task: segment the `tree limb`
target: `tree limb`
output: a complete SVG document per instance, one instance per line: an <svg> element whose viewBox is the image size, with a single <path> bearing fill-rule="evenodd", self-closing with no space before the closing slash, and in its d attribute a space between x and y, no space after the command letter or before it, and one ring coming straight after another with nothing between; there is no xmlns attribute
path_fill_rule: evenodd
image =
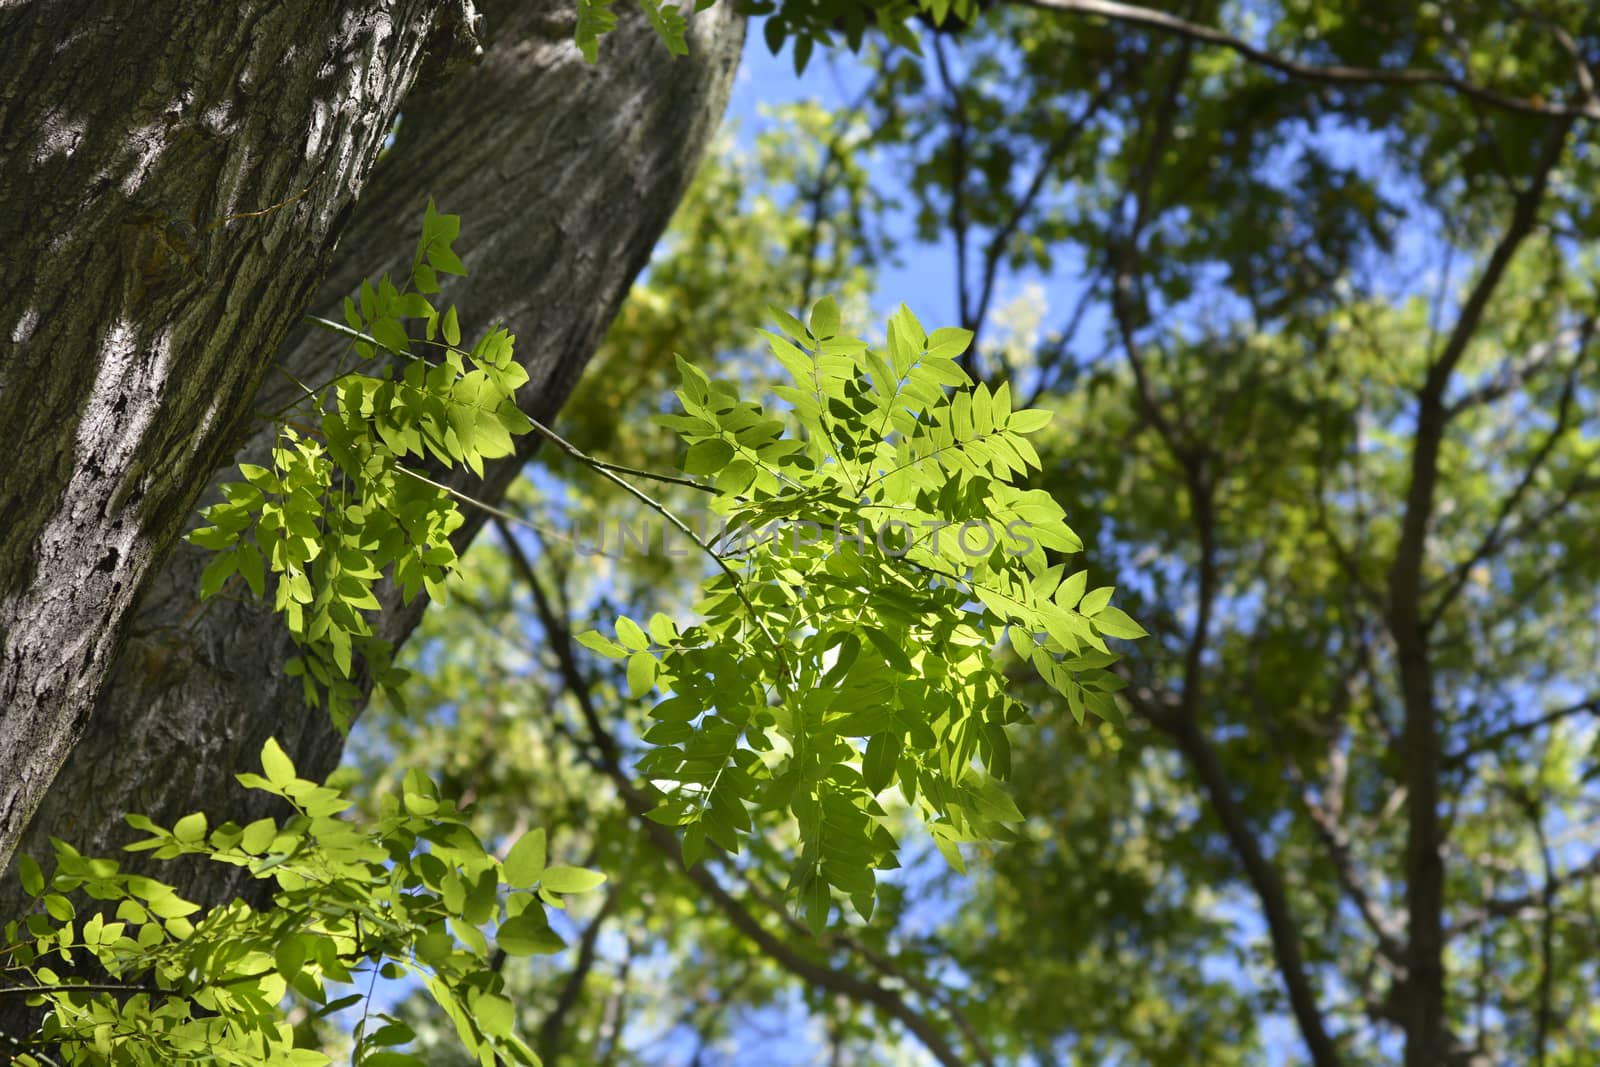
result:
<svg viewBox="0 0 1600 1067"><path fill-rule="evenodd" d="M539 1043L539 1056L545 1062L552 1065L560 1063L560 1053L565 1020L579 1001L586 980L597 958L596 946L600 930L615 909L619 893L614 883L605 895L600 909L584 930L580 938L577 959L558 996L556 1003L541 1023Z"/></svg>
<svg viewBox="0 0 1600 1067"><path fill-rule="evenodd" d="M1296 79L1326 84L1353 87L1368 86L1439 87L1494 108L1568 122L1574 119L1600 120L1600 105L1589 86L1582 84L1574 102L1548 102L1541 99L1512 96L1475 83L1436 68L1402 68L1392 69L1310 64L1272 53L1226 32L1145 7L1104 0L1016 0L1024 6L1060 14L1102 17L1113 21L1144 27L1233 51L1253 63Z"/></svg>
<svg viewBox="0 0 1600 1067"><path fill-rule="evenodd" d="M1567 119L1546 139L1532 183L1516 194L1512 217L1465 302L1438 358L1432 361L1420 390L1401 533L1389 575L1388 626L1395 644L1404 715L1400 750L1407 789L1406 892L1409 933L1407 967L1409 994L1405 1007L1406 1067L1432 1067L1445 1057L1445 1017L1442 825L1439 817L1441 742L1430 655L1430 618L1425 612L1423 574L1439 469L1439 458L1448 421L1444 394L1514 256L1534 229L1550 172L1563 152L1573 120Z"/></svg>

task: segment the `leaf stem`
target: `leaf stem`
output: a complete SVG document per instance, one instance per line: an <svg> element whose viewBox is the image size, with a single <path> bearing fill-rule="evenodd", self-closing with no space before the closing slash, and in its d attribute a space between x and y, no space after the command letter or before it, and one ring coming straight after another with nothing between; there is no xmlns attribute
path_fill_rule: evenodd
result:
<svg viewBox="0 0 1600 1067"><path fill-rule="evenodd" d="M723 558L697 537L679 517L664 505L619 475L618 470L638 476L693 486L706 490L710 488L686 479L652 474L597 460L573 445L547 426L530 417L529 421L535 431L572 457L623 489L667 520L709 556L731 581L735 594L754 619L774 651L781 669L786 677L794 677L781 647L744 589L740 577ZM530 526L526 521L487 503L477 500L397 463L397 469L414 478L441 490L498 518L524 526ZM378 340L346 325L318 316L306 316L307 323L352 340L367 343L404 358L421 358L394 349Z"/></svg>

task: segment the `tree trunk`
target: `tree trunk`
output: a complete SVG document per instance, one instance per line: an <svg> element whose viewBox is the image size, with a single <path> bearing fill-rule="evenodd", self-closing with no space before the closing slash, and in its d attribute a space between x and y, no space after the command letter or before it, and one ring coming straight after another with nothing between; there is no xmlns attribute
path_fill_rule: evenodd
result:
<svg viewBox="0 0 1600 1067"><path fill-rule="evenodd" d="M127 614L218 464L228 455L269 359L314 291L349 207L371 168L401 100L417 74L443 6L416 0L378 6L344 0L238 1L224 8L163 0L131 8L66 0L37 0L0 11L0 39L7 43L0 93L0 178L8 207L0 218L0 334L7 342L0 374L0 427L26 461L0 464L0 864L8 860L27 821L82 729L125 630Z"/></svg>
<svg viewBox="0 0 1600 1067"><path fill-rule="evenodd" d="M573 18L566 7L540 2L487 4L484 27L487 55L477 66L407 98L395 145L375 169L314 304L331 315L362 277L407 266L427 196L464 218L458 250L472 275L443 295L458 304L468 334L501 320L517 335L519 358L531 376L521 395L530 413L547 420L563 402L669 218L725 105L743 36L743 22L722 4L693 18L689 58L673 60L640 15L622 8L618 30L602 40L598 65L587 66L572 45ZM275 735L307 776L322 776L335 765L342 745L325 712L305 708L298 681L281 673L293 650L282 621L256 602L216 599L201 610L196 595L204 554L180 544L141 601L126 644L83 736L27 831L24 850L46 855L50 836L65 838L91 854L114 854L126 837L120 816L134 810L166 822L196 808L243 822L258 815L261 799L234 786L233 773L253 767L264 739ZM279 351L279 361L304 381L325 379L341 345L323 332L304 330ZM187 869L182 889L197 901L222 901L240 889L231 868ZM515 479L533 442L525 438L525 455L490 465L485 482L462 481L474 497L498 500ZM378 631L397 644L411 631L424 605L401 606L389 590ZM269 410L292 398L274 374L255 399L255 410ZM262 426L238 458L259 458L270 444L271 428ZM14 878L0 888L0 918L14 913ZM478 530L483 516L469 512L458 548ZM187 500L174 525L192 512Z"/></svg>

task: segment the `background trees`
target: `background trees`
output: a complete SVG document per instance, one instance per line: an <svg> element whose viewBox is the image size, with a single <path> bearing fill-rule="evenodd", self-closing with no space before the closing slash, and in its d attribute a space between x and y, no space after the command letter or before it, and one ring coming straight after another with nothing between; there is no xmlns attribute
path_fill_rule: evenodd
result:
<svg viewBox="0 0 1600 1067"><path fill-rule="evenodd" d="M673 347L694 347L762 375L761 357L715 329L752 298L726 282L766 263L761 284L802 296L838 290L956 311L983 339L974 369L1059 405L1045 480L1091 545L1095 580L1117 583L1161 644L1129 659L1128 726L1081 730L1021 667L1039 725L1015 766L1029 831L955 875L935 857L907 871L903 903L852 934L815 943L789 925L761 857L710 865L733 903L644 867L653 831L601 818L579 688L611 707L621 683L593 661L575 683L545 641L629 605L671 602L667 559L593 560L561 540L622 506L585 483L535 479L522 505L548 536L517 535L553 612L545 616L514 551L483 547L483 598L428 634L452 672L437 698L458 710L448 729L399 719L377 751L416 744L483 797L527 789L598 827L593 846L622 877L579 974L587 1008L548 1003L576 1058L625 1060L617 1017L633 1018L642 1062L719 1062L813 1019L793 1058L876 1061L917 1038L862 1025L882 1006L812 973L785 995L792 954L889 984L963 1058L1004 1062L1582 1062L1596 1039L1590 1010L1592 613L1593 281L1588 264L1590 121L1581 119L1596 28L1559 13L1325 9L1286 11L1257 41L1303 65L1447 70L1506 99L1381 76L1291 77L1199 36L1000 9L968 35L924 38L924 58L892 53L808 82L824 104L796 104L708 169L566 418L584 443L643 464L671 445L616 412L656 410ZM765 925L767 941L724 941L730 908ZM1190 21L1247 36L1233 11L1190 13ZM653 917L647 934L618 921L635 893ZM674 943L672 986L641 976ZM463 721L481 743L446 753Z"/></svg>
<svg viewBox="0 0 1600 1067"><path fill-rule="evenodd" d="M704 173L564 418L578 443L639 466L667 461L673 444L641 419L660 408L674 349L705 355L754 379L771 372L745 338L759 307L838 291L858 305L910 297L925 320L959 319L981 338L970 369L1059 411L1042 478L1091 545L1094 584L1116 584L1157 639L1126 662L1128 724L1078 727L1024 665L1015 673L1039 723L1015 744L1016 797L1030 819L1020 840L948 873L930 847L871 923L812 938L782 902L783 837L682 873L673 841L627 802L642 719L609 669L566 640L619 610L667 610L681 598L679 567L662 556L595 562L560 540L622 505L552 456L512 496L543 537L508 531L476 548L461 602L425 621L410 712L380 711L359 728L352 760L377 798L389 763L432 765L474 801L486 836L531 821L564 827L564 847L616 876L608 895L568 930L574 949L547 967L506 972L545 1051L579 1063L732 1061L787 1034L795 1062L886 1060L891 1048L957 1062L1586 1062L1596 1043L1593 949L1594 472L1593 71L1600 32L1581 6L1278 5L1262 16L1228 4L1168 11L1052 0L991 9L972 31L921 35L923 57L876 49L808 82L825 102L785 109L762 141L731 139ZM224 775L283 723L253 714L236 742L198 733ZM134 724L107 747L163 734L124 713L92 720ZM169 801L174 816L212 793L199 782Z"/></svg>

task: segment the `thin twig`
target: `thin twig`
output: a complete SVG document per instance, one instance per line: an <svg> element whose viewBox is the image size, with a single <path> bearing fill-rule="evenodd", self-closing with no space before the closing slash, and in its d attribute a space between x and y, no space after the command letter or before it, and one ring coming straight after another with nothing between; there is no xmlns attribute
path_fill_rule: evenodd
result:
<svg viewBox="0 0 1600 1067"><path fill-rule="evenodd" d="M529 420L535 432L561 449L573 458L594 469L614 472L694 489L698 491L715 495L715 487L688 478L648 471L598 459L583 452L549 427L530 416ZM374 337L332 320L316 316L307 316L305 321L329 332L335 333L354 341L371 345L393 355L410 360L428 363L423 357L395 349ZM314 398L315 393L291 376L292 380ZM324 384L323 388L336 382L337 378Z"/></svg>
<svg viewBox="0 0 1600 1067"><path fill-rule="evenodd" d="M600 476L620 487L670 523L707 555L730 580L733 590L771 646L783 675L787 678L794 677L782 648L770 631L761 615L744 590L742 576L730 566L724 558L702 540L671 510L606 466L597 464L593 459L549 428L530 418L536 431L574 458L595 470Z"/></svg>

